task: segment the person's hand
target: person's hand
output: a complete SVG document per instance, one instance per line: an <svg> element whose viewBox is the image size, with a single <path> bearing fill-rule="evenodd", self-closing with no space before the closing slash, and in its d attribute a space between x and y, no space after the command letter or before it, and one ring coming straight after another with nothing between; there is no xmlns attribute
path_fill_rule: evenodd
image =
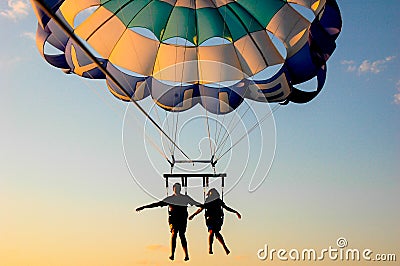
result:
<svg viewBox="0 0 400 266"><path fill-rule="evenodd" d="M238 219L241 219L241 217L240 213L237 212L236 214L237 214Z"/></svg>
<svg viewBox="0 0 400 266"><path fill-rule="evenodd" d="M194 215L190 215L188 218L190 220L192 220L194 217Z"/></svg>
<svg viewBox="0 0 400 266"><path fill-rule="evenodd" d="M145 208L141 207L139 207L135 209L137 210L135 211L139 212L143 210Z"/></svg>

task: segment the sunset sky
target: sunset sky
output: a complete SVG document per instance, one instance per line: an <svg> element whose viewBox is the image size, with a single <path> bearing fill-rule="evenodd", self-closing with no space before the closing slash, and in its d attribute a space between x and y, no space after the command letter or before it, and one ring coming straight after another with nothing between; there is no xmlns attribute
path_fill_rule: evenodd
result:
<svg viewBox="0 0 400 266"><path fill-rule="evenodd" d="M239 221L234 214L226 213L222 232L232 252L227 257L218 243L214 245L214 256L207 255L207 232L202 214L189 223L187 233L191 260L185 263L179 242L175 262L169 262L169 232L166 207L135 213L134 208L156 200L139 186L138 181L146 179L160 198L166 193L159 172L168 171L168 164L161 160L155 162L166 167L154 169L147 160L140 115L130 106L125 119L127 105L111 95L103 82L88 81L53 68L42 59L35 45L36 18L28 0L0 0L0 29L1 41L0 64L0 115L2 126L0 137L0 265L167 265L171 264L206 265L309 265L310 262L267 260L257 259L257 252L267 244L269 248L291 250L337 248L337 238L344 237L352 249L371 249L374 254L396 254L399 262L400 216L398 204L400 200L400 25L398 0L376 1L368 0L338 1L343 20L343 30L337 41L337 48L328 62L328 77L322 93L313 101L305 105L290 104L275 111L276 149L272 165L265 181L254 193L247 189L254 170L254 180L261 181L270 165L268 160L245 171L238 185L233 187L237 177L242 172L239 145L227 171L227 186L231 188L224 198L226 204L238 210L244 216ZM332 261L327 258L317 265L365 265L365 262ZM396 265L396 262L369 262L368 265ZM263 137L274 136L265 124ZM197 200L202 201L202 194L189 191ZM197 208L191 207L188 212L193 213ZM259 145L257 138L251 145Z"/></svg>

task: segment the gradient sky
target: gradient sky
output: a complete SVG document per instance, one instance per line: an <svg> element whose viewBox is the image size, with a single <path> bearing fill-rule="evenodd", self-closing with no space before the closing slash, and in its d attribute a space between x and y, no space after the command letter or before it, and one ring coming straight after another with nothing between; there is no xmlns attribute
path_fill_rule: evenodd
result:
<svg viewBox="0 0 400 266"><path fill-rule="evenodd" d="M255 193L248 193L246 178L225 197L226 203L242 212L243 220L227 212L222 232L233 253L226 257L221 247L216 244L214 256L207 255L207 235L202 216L189 223L187 236L191 258L187 265L308 265L308 262L259 261L256 252L266 244L275 249L309 248L320 249L336 246L336 241L340 236L347 239L349 248L370 249L377 253L395 253L400 261L400 213L398 205L400 201L400 38L399 1L339 0L344 26L337 43L338 47L328 63L328 78L323 91L315 100L306 105L291 105L281 108L274 113L276 128L276 155L267 179ZM133 211L138 206L154 200L135 183L126 165L122 148L122 126L126 105L110 95L102 82L90 82L52 68L40 57L34 42L36 19L28 2L17 0L1 0L0 5L0 29L1 41L0 64L0 114L2 126L0 139L0 265L168 265L169 236L166 209L146 210L139 214ZM139 176L152 178L155 174L138 160L135 170ZM320 265L364 265L363 262L326 261L316 262ZM139 130L137 135L132 134L126 145L140 145L143 141ZM175 264L183 263L181 250L178 244ZM375 265L396 265L396 262L368 262ZM232 168L227 176L235 176L240 169ZM154 186L163 188L163 183L155 177Z"/></svg>

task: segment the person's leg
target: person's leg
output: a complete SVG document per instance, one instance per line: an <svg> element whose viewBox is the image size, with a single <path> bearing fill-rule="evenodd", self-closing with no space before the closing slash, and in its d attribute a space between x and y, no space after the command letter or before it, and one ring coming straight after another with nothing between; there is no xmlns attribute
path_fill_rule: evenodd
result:
<svg viewBox="0 0 400 266"><path fill-rule="evenodd" d="M172 228L171 231L171 254L169 258L171 259L169 260L174 260L174 255L176 247L176 242L177 234L175 228Z"/></svg>
<svg viewBox="0 0 400 266"><path fill-rule="evenodd" d="M184 260L186 261L189 260L188 250L186 237L185 234L185 230L179 230L179 238L180 236L181 243L185 256Z"/></svg>
<svg viewBox="0 0 400 266"><path fill-rule="evenodd" d="M214 237L214 232L211 228L209 231L208 243L209 241L209 254L213 254L213 250L212 248Z"/></svg>
<svg viewBox="0 0 400 266"><path fill-rule="evenodd" d="M215 235L217 239L222 245L227 255L231 252L230 251L226 245L224 241L223 237L220 233L219 231L214 233L216 234Z"/></svg>

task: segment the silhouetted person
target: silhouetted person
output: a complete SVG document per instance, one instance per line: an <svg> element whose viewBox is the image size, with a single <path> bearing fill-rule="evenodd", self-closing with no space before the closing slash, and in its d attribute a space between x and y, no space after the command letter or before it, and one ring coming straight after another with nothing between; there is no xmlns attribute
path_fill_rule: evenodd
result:
<svg viewBox="0 0 400 266"><path fill-rule="evenodd" d="M235 210L225 205L225 204L220 198L218 191L214 187L208 191L206 199L204 205L201 207L194 213L189 217L189 220L192 220L194 216L195 216L201 212L205 209L205 214L206 224L208 228L209 236L208 241L209 239L209 254L213 254L212 244L213 246L214 234L217 239L222 245L227 255L231 252L226 245L224 241L223 237L220 232L223 222L224 215L223 208L230 212L235 213L240 220L242 216Z"/></svg>
<svg viewBox="0 0 400 266"><path fill-rule="evenodd" d="M189 196L181 194L181 186L178 182L173 185L173 195L167 197L161 201L139 207L135 210L138 212L146 208L163 207L168 205L168 212L169 216L168 220L170 228L171 236L171 254L169 258L174 261L174 257L176 246L176 240L178 233L180 238L182 246L185 256L184 260L186 261L189 260L188 250L187 245L187 241L185 235L187 224L188 213L187 210L187 205L191 205L202 206L201 204L193 199Z"/></svg>

